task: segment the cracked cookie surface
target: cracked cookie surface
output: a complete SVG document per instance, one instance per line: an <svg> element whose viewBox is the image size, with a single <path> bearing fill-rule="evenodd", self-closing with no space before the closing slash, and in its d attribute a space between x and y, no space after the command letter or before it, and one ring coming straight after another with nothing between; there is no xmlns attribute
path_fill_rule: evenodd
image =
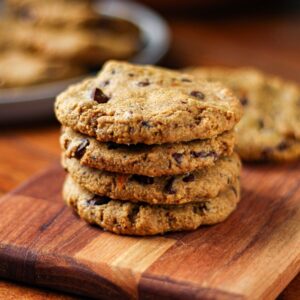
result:
<svg viewBox="0 0 300 300"><path fill-rule="evenodd" d="M98 225L104 229L118 234L137 235L153 235L173 231L193 230L197 228L201 225L215 224L224 221L235 209L240 197L240 191L239 182L235 182L234 184L214 198L208 198L205 202L188 204L167 206L161 205L151 205L143 203L134 203L126 201L111 200L110 198L98 196L89 192L77 184L68 176L65 182L63 192L63 197L67 204L73 207L80 217L89 223Z"/></svg>
<svg viewBox="0 0 300 300"><path fill-rule="evenodd" d="M81 83L72 86L57 97L55 108L57 118L62 124L82 133L94 137L99 141L132 144L142 143L147 144L157 144L187 141L198 139L207 139L232 129L242 116L242 108L237 98L226 88L221 84L195 80L193 76L152 66L139 66L123 62L109 61L104 66L97 77L88 79Z"/></svg>
<svg viewBox="0 0 300 300"><path fill-rule="evenodd" d="M81 164L91 167L112 172L150 176L176 175L191 172L197 169L213 166L219 158L232 155L235 141L235 135L233 131L227 132L207 140L198 140L187 142L157 145L143 145L145 144L130 145L111 143L102 143L93 138L81 134L74 131L70 128L63 128L62 134L60 138L61 147L66 157L70 158L74 157L80 160Z"/></svg>
<svg viewBox="0 0 300 300"><path fill-rule="evenodd" d="M204 202L203 198L216 197L219 193L230 185L239 177L241 166L238 155L234 154L230 157L226 157L218 160L214 166L195 171L191 173L173 176L151 177L136 175L129 175L117 173L112 173L82 166L76 158L71 158L62 157L62 164L75 181L86 189L95 194L106 196L114 199L146 202L152 204L180 204L190 202Z"/></svg>
<svg viewBox="0 0 300 300"><path fill-rule="evenodd" d="M242 119L236 127L237 137L237 150L242 159L247 160L291 161L300 159L300 89L298 85L271 75L265 74L257 70L248 68L233 69L219 68L194 68L187 71L199 78L214 81L219 81L223 83L234 91L244 108L244 115Z"/></svg>

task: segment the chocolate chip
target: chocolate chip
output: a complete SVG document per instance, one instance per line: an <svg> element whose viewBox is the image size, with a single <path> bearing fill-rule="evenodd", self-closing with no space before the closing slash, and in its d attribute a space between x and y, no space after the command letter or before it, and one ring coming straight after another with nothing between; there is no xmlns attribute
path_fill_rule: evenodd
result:
<svg viewBox="0 0 300 300"><path fill-rule="evenodd" d="M195 180L195 178L193 174L190 174L184 177L183 178L182 180L185 182L191 182Z"/></svg>
<svg viewBox="0 0 300 300"><path fill-rule="evenodd" d="M17 15L20 19L27 20L31 20L35 19L33 14L31 13L30 9L29 9L25 7L18 9Z"/></svg>
<svg viewBox="0 0 300 300"><path fill-rule="evenodd" d="M258 119L258 125L260 129L264 128L264 122L261 118L259 121Z"/></svg>
<svg viewBox="0 0 300 300"><path fill-rule="evenodd" d="M103 87L108 86L110 84L110 80L105 80L102 84Z"/></svg>
<svg viewBox="0 0 300 300"><path fill-rule="evenodd" d="M231 189L234 193L237 198L238 194L236 188L233 186L231 186Z"/></svg>
<svg viewBox="0 0 300 300"><path fill-rule="evenodd" d="M103 93L101 89L97 88L96 87L93 93L93 100L100 104L100 103L104 103L108 102L110 98Z"/></svg>
<svg viewBox="0 0 300 300"><path fill-rule="evenodd" d="M134 128L130 126L129 126L128 130L130 134L133 134L134 132Z"/></svg>
<svg viewBox="0 0 300 300"><path fill-rule="evenodd" d="M132 175L130 179L135 181L141 184L149 185L154 183L154 178L146 176L140 175L135 175L137 174L133 175Z"/></svg>
<svg viewBox="0 0 300 300"><path fill-rule="evenodd" d="M87 200L87 204L93 206L103 205L106 204L112 200L110 198L105 196L100 196L96 195L91 199Z"/></svg>
<svg viewBox="0 0 300 300"><path fill-rule="evenodd" d="M184 82L192 82L190 79L186 78L182 78L181 81Z"/></svg>
<svg viewBox="0 0 300 300"><path fill-rule="evenodd" d="M80 144L77 148L75 152L75 158L80 159L84 154L86 150L86 148L89 144L89 140L87 139L82 139Z"/></svg>
<svg viewBox="0 0 300 300"><path fill-rule="evenodd" d="M129 215L128 216L129 219L131 223L134 223L138 214L140 210L140 205L135 205L132 209Z"/></svg>
<svg viewBox="0 0 300 300"><path fill-rule="evenodd" d="M164 192L168 194L175 194L176 192L176 191L173 186L173 183L175 179L175 177L172 177L168 179L164 187Z"/></svg>
<svg viewBox="0 0 300 300"><path fill-rule="evenodd" d="M261 153L264 158L268 158L268 156L272 153L273 149L271 147L267 147L263 149Z"/></svg>
<svg viewBox="0 0 300 300"><path fill-rule="evenodd" d="M214 157L216 158L217 156L217 154L213 151L206 152L204 151L195 152L197 151L191 151L190 154L191 157L194 158L199 158Z"/></svg>
<svg viewBox="0 0 300 300"><path fill-rule="evenodd" d="M241 98L240 99L240 103L244 106L248 105L249 101L247 97L243 97Z"/></svg>
<svg viewBox="0 0 300 300"><path fill-rule="evenodd" d="M202 92L198 91L192 91L190 94L190 95L199 99L202 100L206 97L205 96Z"/></svg>
<svg viewBox="0 0 300 300"><path fill-rule="evenodd" d="M148 123L150 122L144 121L142 121L141 124L144 128L145 127L150 128L152 126Z"/></svg>
<svg viewBox="0 0 300 300"><path fill-rule="evenodd" d="M193 205L193 211L195 214L199 214L204 212L207 211L208 211L207 203L205 202L199 202L201 203L197 203L194 207Z"/></svg>
<svg viewBox="0 0 300 300"><path fill-rule="evenodd" d="M202 119L202 117L198 116L196 117L195 118L195 124L198 125L201 123Z"/></svg>
<svg viewBox="0 0 300 300"><path fill-rule="evenodd" d="M280 151L283 151L289 148L289 146L287 142L285 141L283 141L279 143L276 148Z"/></svg>
<svg viewBox="0 0 300 300"><path fill-rule="evenodd" d="M140 87L144 87L150 85L150 82L147 80L143 80L145 81L141 81L136 84Z"/></svg>
<svg viewBox="0 0 300 300"><path fill-rule="evenodd" d="M112 69L111 73L113 76L116 72L115 69Z"/></svg>
<svg viewBox="0 0 300 300"><path fill-rule="evenodd" d="M172 156L177 163L180 164L181 164L182 160L183 154L179 153L173 153Z"/></svg>
<svg viewBox="0 0 300 300"><path fill-rule="evenodd" d="M129 78L130 77L134 77L134 74L132 73L128 73Z"/></svg>

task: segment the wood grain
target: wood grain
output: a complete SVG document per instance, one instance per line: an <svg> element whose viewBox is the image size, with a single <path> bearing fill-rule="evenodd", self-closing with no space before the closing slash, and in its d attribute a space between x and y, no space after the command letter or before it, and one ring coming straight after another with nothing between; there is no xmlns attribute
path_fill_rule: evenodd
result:
<svg viewBox="0 0 300 300"><path fill-rule="evenodd" d="M223 223L191 232L170 234L162 236L139 238L114 235L88 225L73 214L71 209L65 206L61 198L61 188L64 174L60 166L56 165L40 175L34 177L19 188L0 199L0 276L6 278L101 299L129 299L133 298L154 299L274 299L296 275L300 269L300 164L288 165L245 165L242 176L242 200L237 210Z"/></svg>

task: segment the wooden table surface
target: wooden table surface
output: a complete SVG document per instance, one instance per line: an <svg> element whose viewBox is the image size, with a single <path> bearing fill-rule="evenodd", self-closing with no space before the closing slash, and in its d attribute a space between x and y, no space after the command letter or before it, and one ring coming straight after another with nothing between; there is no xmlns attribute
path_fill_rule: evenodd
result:
<svg viewBox="0 0 300 300"><path fill-rule="evenodd" d="M183 67L191 65L221 65L236 66L247 65L256 66L266 71L274 73L296 81L300 82L300 10L286 11L281 12L260 14L256 15L248 14L233 14L229 17L208 17L195 14L188 18L179 17L174 15L168 17L173 37L171 50L162 64L171 67ZM54 120L44 123L13 126L4 129L1 124L0 135L0 196L5 194L35 173L43 169L58 160L60 151L58 146L59 126ZM4 281L0 283L0 299L73 299L73 297ZM282 299L300 299L300 275L299 274L278 298Z"/></svg>

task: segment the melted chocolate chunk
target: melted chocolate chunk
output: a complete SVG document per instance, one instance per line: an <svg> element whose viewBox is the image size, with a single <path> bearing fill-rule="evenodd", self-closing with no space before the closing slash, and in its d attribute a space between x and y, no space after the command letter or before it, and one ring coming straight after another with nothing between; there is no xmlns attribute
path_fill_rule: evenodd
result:
<svg viewBox="0 0 300 300"><path fill-rule="evenodd" d="M149 185L154 183L154 179L155 178L141 175L135 175L137 174L133 175L132 175L130 179L135 181L141 184Z"/></svg>
<svg viewBox="0 0 300 300"><path fill-rule="evenodd" d="M132 209L129 215L128 216L129 219L131 223L134 223L139 212L140 208L140 206L139 205L135 205Z"/></svg>
<svg viewBox="0 0 300 300"><path fill-rule="evenodd" d="M176 191L173 186L173 183L175 179L175 177L172 177L168 179L164 187L164 192L168 194L175 194L176 192Z"/></svg>
<svg viewBox="0 0 300 300"><path fill-rule="evenodd" d="M243 97L239 99L241 104L244 106L248 105L249 101L247 97Z"/></svg>
<svg viewBox="0 0 300 300"><path fill-rule="evenodd" d="M100 196L96 195L91 199L87 200L87 204L93 206L97 206L106 204L112 200L110 198L105 196Z"/></svg>
<svg viewBox="0 0 300 300"><path fill-rule="evenodd" d="M182 180L185 182L191 182L195 180L195 176L192 174L190 174L184 177L183 178Z"/></svg>
<svg viewBox="0 0 300 300"><path fill-rule="evenodd" d="M150 128L152 126L148 123L150 122L144 121L142 121L141 124L144 128L145 127Z"/></svg>
<svg viewBox="0 0 300 300"><path fill-rule="evenodd" d="M197 151L191 151L190 154L191 157L194 158L199 158L214 157L216 158L217 156L215 152L213 151L206 152L204 151L195 152Z"/></svg>
<svg viewBox="0 0 300 300"><path fill-rule="evenodd" d="M136 84L140 87L144 87L150 85L150 84L149 80L143 80L145 81L141 81Z"/></svg>
<svg viewBox="0 0 300 300"><path fill-rule="evenodd" d="M180 164L181 164L183 156L183 154L179 153L173 153L172 156L177 163Z"/></svg>
<svg viewBox="0 0 300 300"><path fill-rule="evenodd" d="M82 139L80 144L77 148L75 152L75 158L80 159L84 154L86 150L86 148L89 144L89 140L87 139Z"/></svg>
<svg viewBox="0 0 300 300"><path fill-rule="evenodd" d="M129 78L130 77L134 77L134 74L132 73L128 73Z"/></svg>
<svg viewBox="0 0 300 300"><path fill-rule="evenodd" d="M190 95L199 99L202 100L206 97L205 96L202 92L198 91L192 91L190 94Z"/></svg>
<svg viewBox="0 0 300 300"><path fill-rule="evenodd" d="M190 79L186 78L182 78L181 81L184 82L192 82Z"/></svg>
<svg viewBox="0 0 300 300"><path fill-rule="evenodd" d="M285 141L283 141L279 143L276 148L280 151L283 151L289 148L289 146L287 142Z"/></svg>
<svg viewBox="0 0 300 300"><path fill-rule="evenodd" d="M108 102L110 98L104 94L102 90L98 88L95 88L94 92L93 93L93 100L100 104L102 103L106 103Z"/></svg>

